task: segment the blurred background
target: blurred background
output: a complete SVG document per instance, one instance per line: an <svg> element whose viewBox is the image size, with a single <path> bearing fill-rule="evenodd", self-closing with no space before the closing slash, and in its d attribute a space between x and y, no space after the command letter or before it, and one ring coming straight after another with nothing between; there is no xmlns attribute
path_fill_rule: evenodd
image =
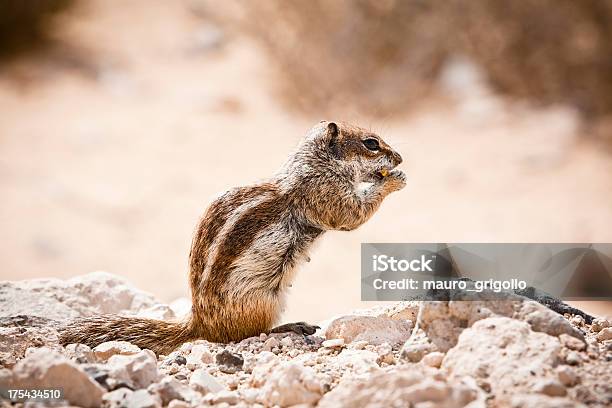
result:
<svg viewBox="0 0 612 408"><path fill-rule="evenodd" d="M323 119L344 120L375 130L403 155L408 188L389 197L372 220L356 231L326 233L293 285L284 319L316 321L369 304L360 302L360 242L612 242L612 2L606 0L440 1L410 0L265 1L61 0L4 0L0 2L0 237L1 279L74 276L96 270L118 273L166 302L187 294L188 255L193 230L211 198L225 189L272 175L311 125ZM582 304L594 313L611 312L609 303Z"/></svg>

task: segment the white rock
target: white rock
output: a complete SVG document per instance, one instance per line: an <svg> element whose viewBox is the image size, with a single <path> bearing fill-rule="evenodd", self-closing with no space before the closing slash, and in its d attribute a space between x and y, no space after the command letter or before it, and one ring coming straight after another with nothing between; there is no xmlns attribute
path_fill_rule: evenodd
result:
<svg viewBox="0 0 612 408"><path fill-rule="evenodd" d="M86 407L98 407L101 403L105 390L93 380L76 364L51 349L41 348L16 364L13 370L12 383L13 388L63 388L65 399L74 405Z"/></svg>
<svg viewBox="0 0 612 408"><path fill-rule="evenodd" d="M561 347L557 338L546 334L532 331L527 323L504 317L492 317L477 322L470 328L463 331L456 346L448 351L442 363L442 368L447 370L453 377L464 376L471 376L478 380L485 379L491 386L492 393L496 395L531 390L533 382L547 375L556 364Z"/></svg>
<svg viewBox="0 0 612 408"><path fill-rule="evenodd" d="M392 319L386 316L373 317L365 316L344 316L331 322L327 328L325 335L327 339L334 339L343 338L346 344L355 341L367 341L369 344L378 345L386 342L392 345L397 345L402 344L410 337L412 326L411 322L407 320L398 320Z"/></svg>
<svg viewBox="0 0 612 408"><path fill-rule="evenodd" d="M376 306L365 309L358 309L354 310L349 314L357 316L380 317L380 316L389 317L400 320L409 320L413 323L415 322L421 302L417 301L402 301L394 303ZM343 316L336 316L333 320Z"/></svg>
<svg viewBox="0 0 612 408"><path fill-rule="evenodd" d="M133 392L128 398L126 406L132 408L156 408L161 407L161 400L157 395L153 395L144 389Z"/></svg>
<svg viewBox="0 0 612 408"><path fill-rule="evenodd" d="M172 310L177 318L181 318L187 316L191 311L192 304L190 299L185 297L180 297L171 302L169 306Z"/></svg>
<svg viewBox="0 0 612 408"><path fill-rule="evenodd" d="M205 397L205 401L211 404L224 404L234 405L238 403L239 399L239 394L235 391L224 390L214 394L209 394Z"/></svg>
<svg viewBox="0 0 612 408"><path fill-rule="evenodd" d="M375 347L375 352L377 353L378 357L377 361L379 365L383 363L390 364L395 364L395 359L392 348L387 342Z"/></svg>
<svg viewBox="0 0 612 408"><path fill-rule="evenodd" d="M345 341L342 337L337 339L331 339L323 341L322 344L323 347L332 348L339 348L345 345Z"/></svg>
<svg viewBox="0 0 612 408"><path fill-rule="evenodd" d="M256 360L257 364L264 364L279 360L278 359L278 358L274 353L265 351L263 351L256 355Z"/></svg>
<svg viewBox="0 0 612 408"><path fill-rule="evenodd" d="M456 344L459 336L464 329L485 318L499 316L510 317L527 322L533 331L543 332L553 336L558 336L564 333L582 340L583 336L580 331L571 325L566 319L539 303L514 295L507 295L503 298L492 300L477 300L487 295L471 294L469 299L476 299L468 301L463 300L422 302L421 309L419 313L418 325L426 333L428 338L435 344L439 351L445 352Z"/></svg>
<svg viewBox="0 0 612 408"><path fill-rule="evenodd" d="M401 407L405 406L458 408L467 406L468 403L476 401L479 396L479 390L475 387L466 385L458 381L448 382L432 378L431 374L426 371L420 372L416 369L401 368L375 374L367 378L359 380L344 380L335 388L326 394L320 401L318 407L325 408L343 406L368 407L377 407L392 406Z"/></svg>
<svg viewBox="0 0 612 408"><path fill-rule="evenodd" d="M560 382L564 385L570 387L578 383L578 377L575 371L570 367L566 365L561 365L556 368L558 376Z"/></svg>
<svg viewBox="0 0 612 408"><path fill-rule="evenodd" d="M556 397L562 397L566 395L567 391L565 387L559 382L555 380L549 379L542 379L535 384L534 389L536 392L544 394L549 396Z"/></svg>
<svg viewBox="0 0 612 408"><path fill-rule="evenodd" d="M120 408L127 407L129 398L133 393L133 391L127 388L120 388L110 392L103 395L102 399L104 407L109 408Z"/></svg>
<svg viewBox="0 0 612 408"><path fill-rule="evenodd" d="M404 345L401 350L401 357L406 360L410 362L419 362L427 354L436 351L436 346L430 343L428 338L421 332L420 332L408 339Z"/></svg>
<svg viewBox="0 0 612 408"><path fill-rule="evenodd" d="M612 327L612 319L603 318L599 317L601 318L597 318L592 321L592 329L594 332L598 332L605 328L610 327Z"/></svg>
<svg viewBox="0 0 612 408"><path fill-rule="evenodd" d="M280 344L280 343L276 337L269 337L264 343L262 347L263 350L266 351L270 351L274 348L278 347Z"/></svg>
<svg viewBox="0 0 612 408"><path fill-rule="evenodd" d="M561 334L560 336L559 334L559 339L562 345L572 350L576 350L580 351L585 349L586 345L584 341L575 337L565 334Z"/></svg>
<svg viewBox="0 0 612 408"><path fill-rule="evenodd" d="M174 399L168 404L168 408L191 408L191 404L187 403L187 402L175 399Z"/></svg>
<svg viewBox="0 0 612 408"><path fill-rule="evenodd" d="M570 320L571 323L576 326L582 326L585 322L585 321L583 317L579 315L574 315L576 316L572 316L572 317Z"/></svg>
<svg viewBox="0 0 612 408"><path fill-rule="evenodd" d="M316 365L317 363L317 359L320 357L314 352L310 352L306 353L302 353L293 360L305 366L307 366L311 367Z"/></svg>
<svg viewBox="0 0 612 408"><path fill-rule="evenodd" d="M281 339L280 343L284 348L288 348L293 347L293 341L290 336L286 336Z"/></svg>
<svg viewBox="0 0 612 408"><path fill-rule="evenodd" d="M579 365L583 360L580 353L574 352L576 351L572 351L568 353L567 354L565 358L565 362L570 365Z"/></svg>
<svg viewBox="0 0 612 408"><path fill-rule="evenodd" d="M185 342L187 343L183 343L179 348L179 352L180 351L184 353L189 353L191 350L194 344L191 342Z"/></svg>
<svg viewBox="0 0 612 408"><path fill-rule="evenodd" d="M596 337L599 342L601 342L612 339L612 327L605 327L607 328L602 328L599 332Z"/></svg>
<svg viewBox="0 0 612 408"><path fill-rule="evenodd" d="M80 367L84 369L91 378L95 380L105 388L110 390L114 390L123 387L133 389L134 385L125 366L110 366L107 364L95 363L97 364L81 364Z"/></svg>
<svg viewBox="0 0 612 408"><path fill-rule="evenodd" d="M316 404L323 394L323 388L312 368L303 366L295 362L291 361L277 364L271 369L267 366L255 368L253 377L263 379L263 385L259 396L261 404L270 405L274 405L287 406L299 404Z"/></svg>
<svg viewBox="0 0 612 408"><path fill-rule="evenodd" d="M205 394L209 392L216 393L225 389L225 387L219 383L217 379L211 375L205 370L200 368L194 371L189 380L189 385L196 390Z"/></svg>
<svg viewBox="0 0 612 408"><path fill-rule="evenodd" d="M114 355L109 358L108 365L112 370L117 371L125 370L130 378L131 382L135 389L146 388L152 383L158 380L159 376L157 368L157 360L154 353L149 350L143 350L138 353L133 355Z"/></svg>
<svg viewBox="0 0 612 408"><path fill-rule="evenodd" d="M261 353L248 355L245 359L243 370L248 373L251 373L256 366L264 365L278 360L278 357L273 353L269 351L262 351Z"/></svg>
<svg viewBox="0 0 612 408"><path fill-rule="evenodd" d="M250 404L254 404L260 398L259 396L259 392L257 389L251 388L246 388L248 389L244 389L240 390L242 398L246 403Z"/></svg>
<svg viewBox="0 0 612 408"><path fill-rule="evenodd" d="M95 272L67 280L53 279L37 279L12 282L0 282L0 293L3 299L3 303L0 309L0 317L9 316L28 315L61 321L96 314L116 314L129 313L134 314L141 310L160 304L151 295L137 289L122 278L105 272Z"/></svg>
<svg viewBox="0 0 612 408"><path fill-rule="evenodd" d="M422 363L428 366L438 368L441 366L444 356L444 354L440 352L432 352L430 353L425 355L422 359Z"/></svg>
<svg viewBox="0 0 612 408"><path fill-rule="evenodd" d="M461 322L470 317L473 306L469 306L473 302L462 302L468 305L450 304L443 301L432 301L430 302L423 302L419 315L418 322L419 328L423 330L427 335L427 339L431 340L439 350L444 352L455 345L460 334L464 328ZM401 355L411 361L419 361L431 348L424 349L423 342L418 342L418 347L416 344L408 350L406 343ZM479 309L478 317L487 317L494 314L487 308L483 307ZM450 306L455 306L452 310ZM414 340L410 343L414 344Z"/></svg>
<svg viewBox="0 0 612 408"><path fill-rule="evenodd" d="M147 390L139 390L135 391L125 388L121 388L103 395L103 404L105 408L122 408L126 407L133 408L156 408L161 407L161 400L155 395L150 394Z"/></svg>
<svg viewBox="0 0 612 408"><path fill-rule="evenodd" d="M533 331L546 333L552 336L558 336L562 334L566 334L584 341L584 337L580 331L571 325L571 323L562 316L543 305L534 301L524 301L513 317L524 321L528 323Z"/></svg>
<svg viewBox="0 0 612 408"><path fill-rule="evenodd" d="M157 304L147 308L139 311L136 316L144 318L154 319L159 320L169 320L177 318L174 312L168 305L162 304Z"/></svg>
<svg viewBox="0 0 612 408"><path fill-rule="evenodd" d="M351 348L358 349L356 350L361 350L365 348L369 344L367 341L363 341L363 340L361 341L355 341L350 344Z"/></svg>
<svg viewBox="0 0 612 408"><path fill-rule="evenodd" d="M13 375L11 370L7 368L1 368L0 366L0 388L6 389L11 388L11 386L13 382Z"/></svg>
<svg viewBox="0 0 612 408"><path fill-rule="evenodd" d="M110 341L102 343L95 347L94 346L93 352L96 358L100 362L106 362L111 356L118 355L133 355L138 353L142 350L137 346L132 344L126 341Z"/></svg>
<svg viewBox="0 0 612 408"><path fill-rule="evenodd" d="M205 54L220 49L226 41L226 34L218 26L208 23L206 24L201 24L191 35L189 43L189 52L195 54Z"/></svg>
<svg viewBox="0 0 612 408"><path fill-rule="evenodd" d="M371 351L365 350L343 349L332 363L347 371L347 374L351 376L362 377L366 377L380 370L378 363L379 355Z"/></svg>
<svg viewBox="0 0 612 408"><path fill-rule="evenodd" d="M397 320L409 320L413 326L416 322L421 302L415 301L404 301L393 304L393 305L386 308L385 314L391 318Z"/></svg>
<svg viewBox="0 0 612 408"><path fill-rule="evenodd" d="M96 361L95 356L91 348L84 344L68 344L65 348L65 355L72 360L78 363L92 363Z"/></svg>
<svg viewBox="0 0 612 408"><path fill-rule="evenodd" d="M229 390L236 390L238 387L240 383L240 379L236 376L230 376L228 379L226 376L225 381L226 385Z"/></svg>
<svg viewBox="0 0 612 408"><path fill-rule="evenodd" d="M191 350L186 359L186 364L189 369L195 369L202 366L202 364L209 364L213 362L213 356L208 346L200 344L196 344L191 347Z"/></svg>
<svg viewBox="0 0 612 408"><path fill-rule="evenodd" d="M28 348L34 347L38 348L43 346L57 350L61 350L59 344L57 331L49 327L29 327L0 327L0 365L7 367L12 367L20 358L24 357ZM30 318L24 316L23 323L27 324ZM3 302L1 309L5 306Z"/></svg>
<svg viewBox="0 0 612 408"><path fill-rule="evenodd" d="M137 313L139 310L147 308L159 303L152 295L136 288L122 277L101 271L91 273L73 278L67 281L69 286L79 290L78 295L86 298L90 306L95 307L95 313L108 314L118 314L125 310L132 313Z"/></svg>
<svg viewBox="0 0 612 408"><path fill-rule="evenodd" d="M173 400L177 400L189 402L192 404L197 405L200 401L203 395L172 377L164 377L162 380L149 386L148 390L153 393L157 394L161 400L163 406L168 405Z"/></svg>
<svg viewBox="0 0 612 408"><path fill-rule="evenodd" d="M531 408L535 407L540 408L586 408L586 406L577 402L577 401L566 398L556 397L550 397L543 394L535 394L531 393L529 394L512 394L500 401L500 406L512 408Z"/></svg>

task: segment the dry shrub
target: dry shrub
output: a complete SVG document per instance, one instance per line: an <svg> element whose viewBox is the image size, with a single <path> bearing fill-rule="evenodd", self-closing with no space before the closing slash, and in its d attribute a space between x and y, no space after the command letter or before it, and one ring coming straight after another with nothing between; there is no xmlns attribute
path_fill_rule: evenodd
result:
<svg viewBox="0 0 612 408"><path fill-rule="evenodd" d="M65 10L74 3L74 0L0 0L0 61L26 52L39 49L50 43L49 31L52 20L59 13Z"/></svg>
<svg viewBox="0 0 612 408"><path fill-rule="evenodd" d="M612 0L469 0L272 0L253 2L236 0L228 7L210 7L209 13L245 33L264 47L278 71L279 84L288 101L302 109L319 112L346 106L368 115L381 116L405 110L429 92L446 58L454 54L468 55L485 69L491 82L499 92L544 103L570 103L589 116L612 112Z"/></svg>
<svg viewBox="0 0 612 408"><path fill-rule="evenodd" d="M276 67L281 93L294 107L312 112L352 110L376 116L389 115L410 104L430 91L431 80L435 78L443 62L447 44L438 40L446 30L432 4L426 1L314 0L310 1L290 0L269 0L258 2L235 1L229 9L216 10L215 17L248 35L264 47Z"/></svg>
<svg viewBox="0 0 612 408"><path fill-rule="evenodd" d="M453 12L460 16L462 40L458 47L484 67L493 85L503 93L548 104L557 103L568 103L576 107L588 117L612 113L612 2L608 0L541 0L495 1L480 0L480 1L455 2Z"/></svg>

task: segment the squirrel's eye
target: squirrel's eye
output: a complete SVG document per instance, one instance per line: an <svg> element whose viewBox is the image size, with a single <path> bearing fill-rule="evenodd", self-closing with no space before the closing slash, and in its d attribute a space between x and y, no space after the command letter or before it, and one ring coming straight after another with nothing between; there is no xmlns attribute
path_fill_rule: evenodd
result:
<svg viewBox="0 0 612 408"><path fill-rule="evenodd" d="M380 146L378 140L372 138L368 138L363 141L364 146L368 149L372 151L375 151L380 150Z"/></svg>

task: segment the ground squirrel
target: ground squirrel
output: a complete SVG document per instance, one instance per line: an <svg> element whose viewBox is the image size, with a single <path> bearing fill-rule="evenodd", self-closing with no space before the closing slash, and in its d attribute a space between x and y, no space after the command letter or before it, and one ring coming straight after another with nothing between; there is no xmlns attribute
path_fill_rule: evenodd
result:
<svg viewBox="0 0 612 408"><path fill-rule="evenodd" d="M262 333L291 331L312 335L317 327L302 322L273 327L282 311L286 289L291 283L297 265L308 258L307 252L312 243L327 230L353 230L368 220L389 193L402 189L405 185L405 175L395 168L403 158L377 135L365 129L343 123L323 121L312 128L277 174L273 178L257 184L231 189L215 200L206 211L195 232L190 253L190 283L192 295L192 312L186 320L175 322L111 315L88 317L71 322L60 330L62 344L83 343L92 347L109 340L125 340L160 354L167 354L185 341L204 339L215 342L236 341Z"/></svg>

